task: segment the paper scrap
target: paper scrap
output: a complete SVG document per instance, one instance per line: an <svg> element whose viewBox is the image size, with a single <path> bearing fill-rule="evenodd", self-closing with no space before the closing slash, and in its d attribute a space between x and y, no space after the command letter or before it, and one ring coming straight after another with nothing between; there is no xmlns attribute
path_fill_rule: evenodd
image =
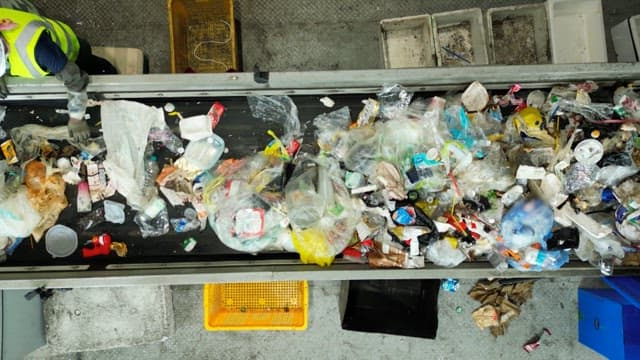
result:
<svg viewBox="0 0 640 360"><path fill-rule="evenodd" d="M545 169L541 167L536 167L524 165L520 165L517 170L516 177L517 179L534 180L541 180L545 177L546 173Z"/></svg>
<svg viewBox="0 0 640 360"><path fill-rule="evenodd" d="M191 141L195 141L212 136L213 132L212 130L211 121L208 116L204 115L200 115L187 118L180 120L179 125L181 136L184 139Z"/></svg>
<svg viewBox="0 0 640 360"><path fill-rule="evenodd" d="M335 102L330 98L325 96L326 97L320 98L320 102L326 107L331 108L335 106Z"/></svg>

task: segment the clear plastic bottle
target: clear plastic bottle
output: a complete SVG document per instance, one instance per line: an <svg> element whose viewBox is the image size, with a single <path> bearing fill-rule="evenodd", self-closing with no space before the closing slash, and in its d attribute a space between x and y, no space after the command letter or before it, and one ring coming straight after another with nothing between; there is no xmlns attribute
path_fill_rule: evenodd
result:
<svg viewBox="0 0 640 360"><path fill-rule="evenodd" d="M493 251L486 256L488 260L495 269L499 272L503 272L507 270L508 269L508 265L506 257L499 252L497 251Z"/></svg>
<svg viewBox="0 0 640 360"><path fill-rule="evenodd" d="M168 149L171 153L180 155L184 153L185 151L184 145L181 139L176 135L168 128L153 128L150 130L149 139L150 141L159 142Z"/></svg>
<svg viewBox="0 0 640 360"><path fill-rule="evenodd" d="M16 193L21 184L22 184L23 178L20 173L14 172L15 173L10 173L8 177L3 182L0 186L0 203L6 200Z"/></svg>
<svg viewBox="0 0 640 360"><path fill-rule="evenodd" d="M223 154L225 147L225 143L223 139L215 134L210 135L212 136L195 141L190 142L185 150L184 157L189 163L201 170L207 170L213 167Z"/></svg>
<svg viewBox="0 0 640 360"><path fill-rule="evenodd" d="M86 91L75 92L69 91L68 94L68 102L67 106L69 113L69 118L79 119L83 119L86 112L88 97Z"/></svg>
<svg viewBox="0 0 640 360"><path fill-rule="evenodd" d="M158 175L160 171L156 155L151 155L145 159L145 163L144 165L145 171L144 188L145 190L150 188L155 187L155 182Z"/></svg>

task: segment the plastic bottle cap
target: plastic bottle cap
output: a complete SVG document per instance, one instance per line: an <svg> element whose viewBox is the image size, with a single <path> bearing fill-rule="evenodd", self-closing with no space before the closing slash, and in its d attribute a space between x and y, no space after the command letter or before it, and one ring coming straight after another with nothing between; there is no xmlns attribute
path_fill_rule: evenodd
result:
<svg viewBox="0 0 640 360"><path fill-rule="evenodd" d="M592 139L587 139L582 141L578 144L574 150L574 154L577 161L583 164L588 165L593 165L597 163L602 159L604 152L603 146L598 140Z"/></svg>

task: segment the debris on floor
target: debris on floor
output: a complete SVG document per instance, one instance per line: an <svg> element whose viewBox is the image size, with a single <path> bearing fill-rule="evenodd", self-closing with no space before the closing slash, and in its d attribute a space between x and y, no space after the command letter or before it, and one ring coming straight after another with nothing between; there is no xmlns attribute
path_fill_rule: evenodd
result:
<svg viewBox="0 0 640 360"><path fill-rule="evenodd" d="M469 292L469 296L483 305L472 312L472 317L481 330L488 328L493 336L499 336L504 335L509 323L520 315L520 308L526 301L532 297L532 293L534 281L524 281L503 285L497 280L490 281L484 280L480 280Z"/></svg>
<svg viewBox="0 0 640 360"><path fill-rule="evenodd" d="M523 344L523 349L528 353L530 353L535 350L541 345L541 341L543 337L548 335L548 336L552 335L550 330L546 328L544 328L541 332L537 334L524 345Z"/></svg>

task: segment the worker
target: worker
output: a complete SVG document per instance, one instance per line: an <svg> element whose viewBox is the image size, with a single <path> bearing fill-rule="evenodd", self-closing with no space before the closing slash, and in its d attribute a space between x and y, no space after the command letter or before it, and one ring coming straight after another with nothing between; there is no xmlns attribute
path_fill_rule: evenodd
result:
<svg viewBox="0 0 640 360"><path fill-rule="evenodd" d="M0 7L0 39L2 43L0 47L0 76L8 75L34 79L41 78L51 74L64 83L69 96L68 106L69 114L68 128L71 138L77 142L84 142L90 137L90 129L84 118L87 104L87 96L86 91L89 80L87 72L92 75L105 74L117 74L116 70L108 61L92 55L90 47L87 42L79 39L69 26L59 21L52 20L36 14L19 10L12 8Z"/></svg>

